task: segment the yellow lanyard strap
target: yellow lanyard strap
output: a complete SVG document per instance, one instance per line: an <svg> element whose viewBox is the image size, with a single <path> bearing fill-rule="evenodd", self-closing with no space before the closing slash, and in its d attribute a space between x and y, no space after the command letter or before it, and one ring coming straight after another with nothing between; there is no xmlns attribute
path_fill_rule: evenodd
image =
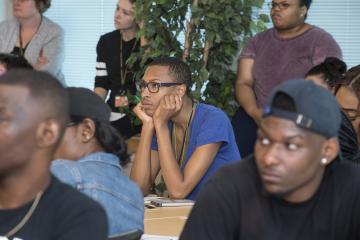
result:
<svg viewBox="0 0 360 240"><path fill-rule="evenodd" d="M187 149L185 146L189 139L188 138L189 127L190 127L192 120L193 115L196 107L196 103L193 103L192 110L189 117L185 131L183 139L182 144L180 155L178 158L176 136L176 127L174 122L172 132L172 137L173 149L175 154L175 158L179 164L180 168L182 166L185 160L186 151Z"/></svg>

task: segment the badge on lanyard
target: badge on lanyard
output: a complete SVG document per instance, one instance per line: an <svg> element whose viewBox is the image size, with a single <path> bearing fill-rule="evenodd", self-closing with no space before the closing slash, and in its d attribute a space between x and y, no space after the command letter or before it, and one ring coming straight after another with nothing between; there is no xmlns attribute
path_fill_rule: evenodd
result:
<svg viewBox="0 0 360 240"><path fill-rule="evenodd" d="M4 75L6 73L6 69L1 67L0 65L0 76ZM0 240L1 240L1 239L0 238Z"/></svg>
<svg viewBox="0 0 360 240"><path fill-rule="evenodd" d="M127 96L123 95L117 95L115 98L115 107L126 107L130 104L129 103Z"/></svg>

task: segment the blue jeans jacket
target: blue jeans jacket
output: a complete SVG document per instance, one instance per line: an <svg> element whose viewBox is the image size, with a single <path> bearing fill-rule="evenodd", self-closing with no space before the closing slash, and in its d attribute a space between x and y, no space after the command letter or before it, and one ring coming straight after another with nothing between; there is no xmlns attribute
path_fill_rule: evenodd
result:
<svg viewBox="0 0 360 240"><path fill-rule="evenodd" d="M144 202L142 193L136 184L129 180L129 178L123 174L118 158L112 154L101 152L97 152L86 156L77 161L65 160L54 160L51 165L51 172L62 181L76 188L81 192L89 196L100 203L106 211L109 223L109 236L125 232L134 229L138 229L143 230Z"/></svg>

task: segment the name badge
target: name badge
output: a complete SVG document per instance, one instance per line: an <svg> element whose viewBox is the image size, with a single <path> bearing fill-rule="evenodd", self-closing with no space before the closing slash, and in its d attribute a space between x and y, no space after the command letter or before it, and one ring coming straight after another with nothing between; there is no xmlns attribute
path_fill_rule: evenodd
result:
<svg viewBox="0 0 360 240"><path fill-rule="evenodd" d="M119 95L120 96L116 96L115 99L115 107L126 107L130 104L129 103L127 96Z"/></svg>

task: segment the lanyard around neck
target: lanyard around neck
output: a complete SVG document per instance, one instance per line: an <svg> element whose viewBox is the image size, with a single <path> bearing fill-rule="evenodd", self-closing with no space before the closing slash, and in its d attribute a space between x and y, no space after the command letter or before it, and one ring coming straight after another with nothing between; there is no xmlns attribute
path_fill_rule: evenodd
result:
<svg viewBox="0 0 360 240"><path fill-rule="evenodd" d="M120 37L120 70L121 84L124 85L125 83L126 78L127 74L128 66L126 63L124 63L123 43L123 40L121 34ZM135 48L136 44L136 38L131 49L129 57L131 55ZM125 62L127 61L126 59Z"/></svg>
<svg viewBox="0 0 360 240"><path fill-rule="evenodd" d="M25 48L26 48L28 44L29 44L32 39L29 41L25 47L23 45L22 33L21 32L22 28L20 23L19 30L19 53L21 57L23 57L25 53L24 49ZM36 35L39 30L40 27L42 23L43 18L41 16L41 20L33 37L32 38Z"/></svg>
<svg viewBox="0 0 360 240"><path fill-rule="evenodd" d="M191 112L186 126L185 131L183 138L182 143L180 154L180 156L178 156L177 149L176 132L176 128L175 123L173 124L172 135L173 149L175 154L175 158L179 164L180 167L184 164L186 152L186 148L185 146L189 139L188 138L189 127L190 127L192 120L193 115L196 107L196 103L193 103Z"/></svg>

